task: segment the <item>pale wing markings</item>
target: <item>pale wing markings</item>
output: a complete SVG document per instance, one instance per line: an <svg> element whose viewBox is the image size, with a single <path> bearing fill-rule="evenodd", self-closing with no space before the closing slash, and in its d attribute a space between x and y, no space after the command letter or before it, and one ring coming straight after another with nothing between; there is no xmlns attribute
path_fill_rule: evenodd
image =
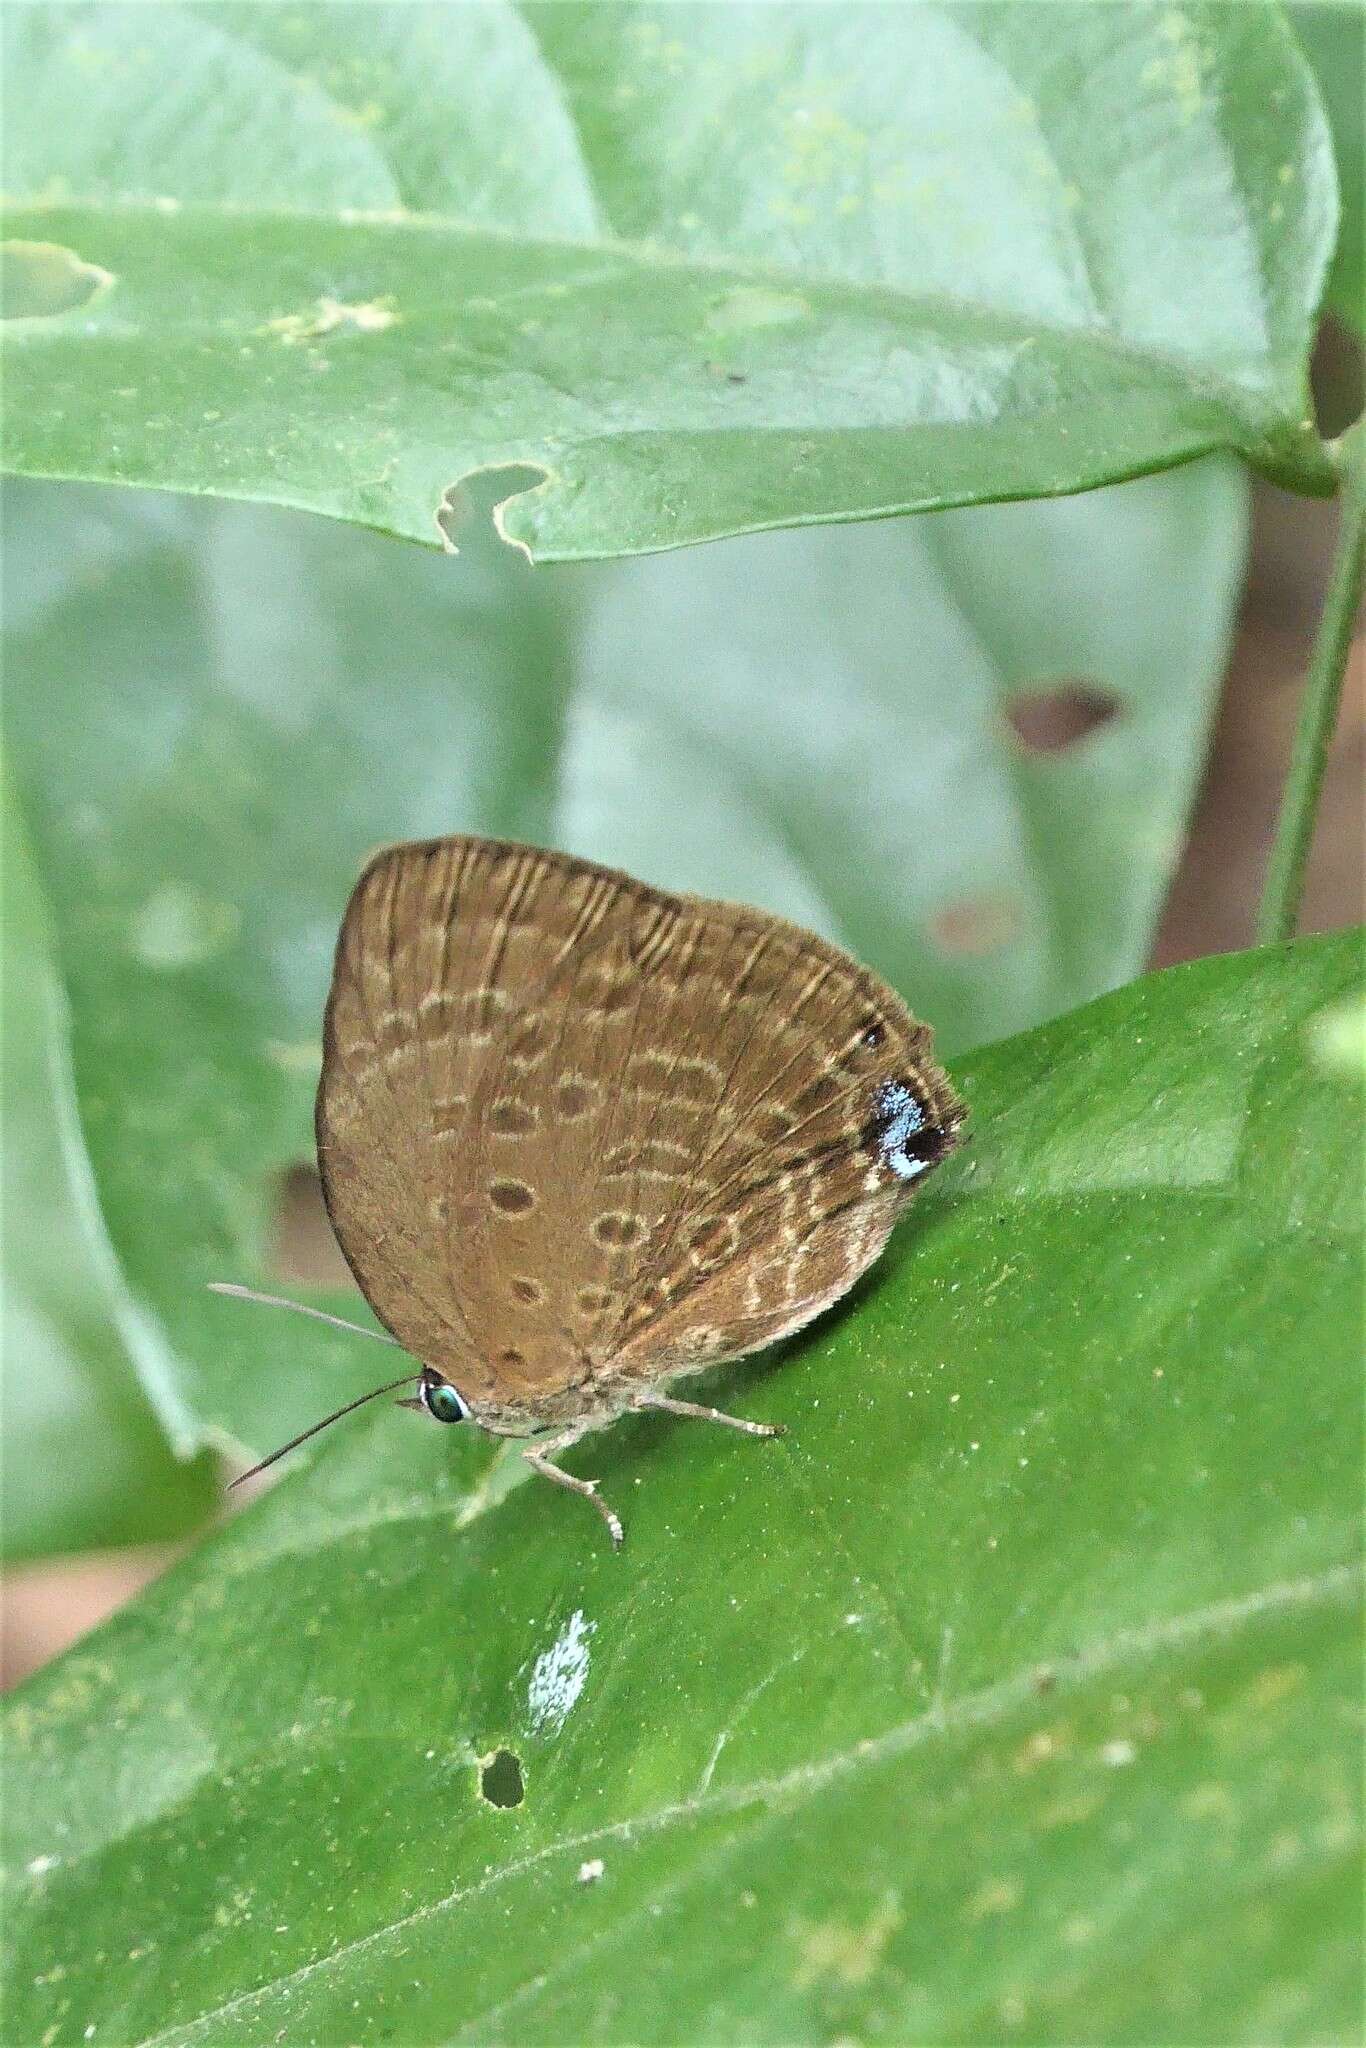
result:
<svg viewBox="0 0 1366 2048"><path fill-rule="evenodd" d="M835 965L835 961L823 961L820 973L813 978L790 1014L795 1020L829 977ZM802 1055L803 1048L799 1042L798 1048L772 1078L765 1089L746 1106L751 1111L765 1102ZM700 1176L729 1140L726 1133L698 1160L693 1178ZM697 1212L695 1208L680 1208L666 1246L660 1249L672 1250L679 1231Z"/></svg>
<svg viewBox="0 0 1366 2048"><path fill-rule="evenodd" d="M689 1204L686 1188L683 1198L675 1208L668 1228L658 1248L652 1248L649 1272L656 1275L662 1274L684 1221L697 1212ZM763 928L745 963L736 989L742 993L745 983L754 970L775 933L776 927L771 925ZM756 1011L736 1053L722 1091L722 1100L729 1089L752 1042L761 1012ZM690 1163L688 1180L695 1183L718 1145L709 1155ZM612 1342L619 1337L629 1304L623 1303L611 1334ZM681 1051L676 1051L669 1070L669 1080L676 1072ZM705 920L699 917L693 921L699 933L705 927ZM685 977L685 970L676 977L681 990Z"/></svg>

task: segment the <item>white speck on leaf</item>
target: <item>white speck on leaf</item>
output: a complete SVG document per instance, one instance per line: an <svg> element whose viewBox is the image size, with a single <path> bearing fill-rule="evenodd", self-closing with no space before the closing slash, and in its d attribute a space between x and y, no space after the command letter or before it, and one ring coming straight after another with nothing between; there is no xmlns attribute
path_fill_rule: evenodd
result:
<svg viewBox="0 0 1366 2048"><path fill-rule="evenodd" d="M1102 1762L1111 1767L1121 1767L1133 1763L1136 1757L1136 1749L1132 1742L1122 1739L1107 1742L1100 1751Z"/></svg>
<svg viewBox="0 0 1366 2048"><path fill-rule="evenodd" d="M548 1728L558 1733L581 1693L587 1677L590 1658L589 1643L597 1624L585 1621L582 1610L575 1611L550 1648L538 1657L533 1669L528 1692L528 1706L533 1732Z"/></svg>
<svg viewBox="0 0 1366 2048"><path fill-rule="evenodd" d="M576 1879L582 1886L594 1883L602 1878L605 1872L605 1864L602 1858L593 1858L580 1863Z"/></svg>
<svg viewBox="0 0 1366 2048"><path fill-rule="evenodd" d="M339 333L372 334L382 332L394 325L400 317L391 299L383 298L363 303L349 303L324 295L318 299L315 310L309 314L287 314L271 320L258 332L275 336L287 346Z"/></svg>

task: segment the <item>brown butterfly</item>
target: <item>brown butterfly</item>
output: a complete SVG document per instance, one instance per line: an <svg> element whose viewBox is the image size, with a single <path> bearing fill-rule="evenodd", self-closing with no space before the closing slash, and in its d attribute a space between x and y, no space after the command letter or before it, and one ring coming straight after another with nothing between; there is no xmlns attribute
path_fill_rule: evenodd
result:
<svg viewBox="0 0 1366 2048"><path fill-rule="evenodd" d="M667 894L586 860L494 840L455 837L388 848L366 867L343 918L326 1018L315 1127L322 1186L339 1245L388 1338L420 1361L410 1408L529 1441L522 1455L536 1472L593 1500L618 1545L622 1526L595 1488L553 1461L585 1432L629 1410L660 1409L768 1437L780 1431L662 1391L671 1380L760 1349L798 1329L840 1297L876 1258L924 1174L953 1148L965 1111L931 1054L932 1036L884 982L821 938L757 909ZM253 1469L259 1471L337 1417L328 1417ZM348 1404L338 1415L412 1380L411 1373Z"/></svg>

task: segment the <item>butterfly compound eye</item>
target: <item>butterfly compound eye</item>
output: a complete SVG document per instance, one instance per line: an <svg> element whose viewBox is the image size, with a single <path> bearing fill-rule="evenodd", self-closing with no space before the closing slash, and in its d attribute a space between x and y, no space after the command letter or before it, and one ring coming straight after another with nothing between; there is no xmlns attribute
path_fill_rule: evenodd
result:
<svg viewBox="0 0 1366 2048"><path fill-rule="evenodd" d="M446 1381L423 1381L422 1398L429 1414L438 1421L444 1423L455 1423L467 1419L470 1411L454 1386Z"/></svg>

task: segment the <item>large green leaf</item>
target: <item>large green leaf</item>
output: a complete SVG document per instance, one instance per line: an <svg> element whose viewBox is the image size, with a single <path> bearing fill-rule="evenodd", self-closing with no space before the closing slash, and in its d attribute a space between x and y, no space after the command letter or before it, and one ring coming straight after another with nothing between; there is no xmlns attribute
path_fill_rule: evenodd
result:
<svg viewBox="0 0 1366 2048"><path fill-rule="evenodd" d="M214 1461L207 1455L188 1465L173 1458L146 1390L174 1379L157 1324L130 1298L104 1233L80 1127L70 1065L69 1019L54 961L47 915L12 791L6 788L2 822L4 1042L3 1136L4 1284L0 1395L4 1413L2 1550L7 1561L177 1535L204 1518L218 1490Z"/></svg>
<svg viewBox="0 0 1366 2048"><path fill-rule="evenodd" d="M1002 4L507 7L476 5L258 7L27 6L8 10L9 371L5 460L21 471L277 500L434 542L447 491L474 470L521 461L545 474L501 513L504 534L547 559L651 550L741 530L1073 490L1228 448L1298 488L1332 487L1309 416L1305 363L1337 219L1331 141L1309 69L1278 11L1260 5L1056 4L1047 11Z"/></svg>
<svg viewBox="0 0 1366 2048"><path fill-rule="evenodd" d="M719 1393L733 1408L789 1425L780 1445L653 1419L620 1426L572 1454L627 1515L627 1549L612 1556L594 1515L542 1484L490 1487L488 1449L385 1411L340 1427L263 1501L14 1702L8 1725L9 2037L48 2042L336 2042L1319 2041L1352 2037L1359 2017L1360 1296L1361 945L1349 936L1172 970L962 1063L976 1142L932 1180L890 1256L853 1301L767 1364L729 1371Z"/></svg>
<svg viewBox="0 0 1366 2048"><path fill-rule="evenodd" d="M1227 467L1204 466L1071 502L987 508L871 527L763 536L631 565L530 572L473 513L460 562L290 515L49 486L12 487L6 550L7 724L60 934L85 1132L108 1227L137 1294L156 1313L175 1361L148 1389L182 1448L212 1425L262 1449L310 1420L327 1377L368 1371L354 1344L293 1321L250 1314L203 1292L215 1277L263 1283L280 1174L309 1157L323 998L340 909L367 852L384 840L461 829L527 837L624 864L659 884L761 902L853 945L958 1047L1034 1022L1138 971L1177 852L1227 643L1242 542L1243 487ZM1002 716L1014 694L1082 677L1112 693L1120 714L1069 752L1028 755Z"/></svg>

